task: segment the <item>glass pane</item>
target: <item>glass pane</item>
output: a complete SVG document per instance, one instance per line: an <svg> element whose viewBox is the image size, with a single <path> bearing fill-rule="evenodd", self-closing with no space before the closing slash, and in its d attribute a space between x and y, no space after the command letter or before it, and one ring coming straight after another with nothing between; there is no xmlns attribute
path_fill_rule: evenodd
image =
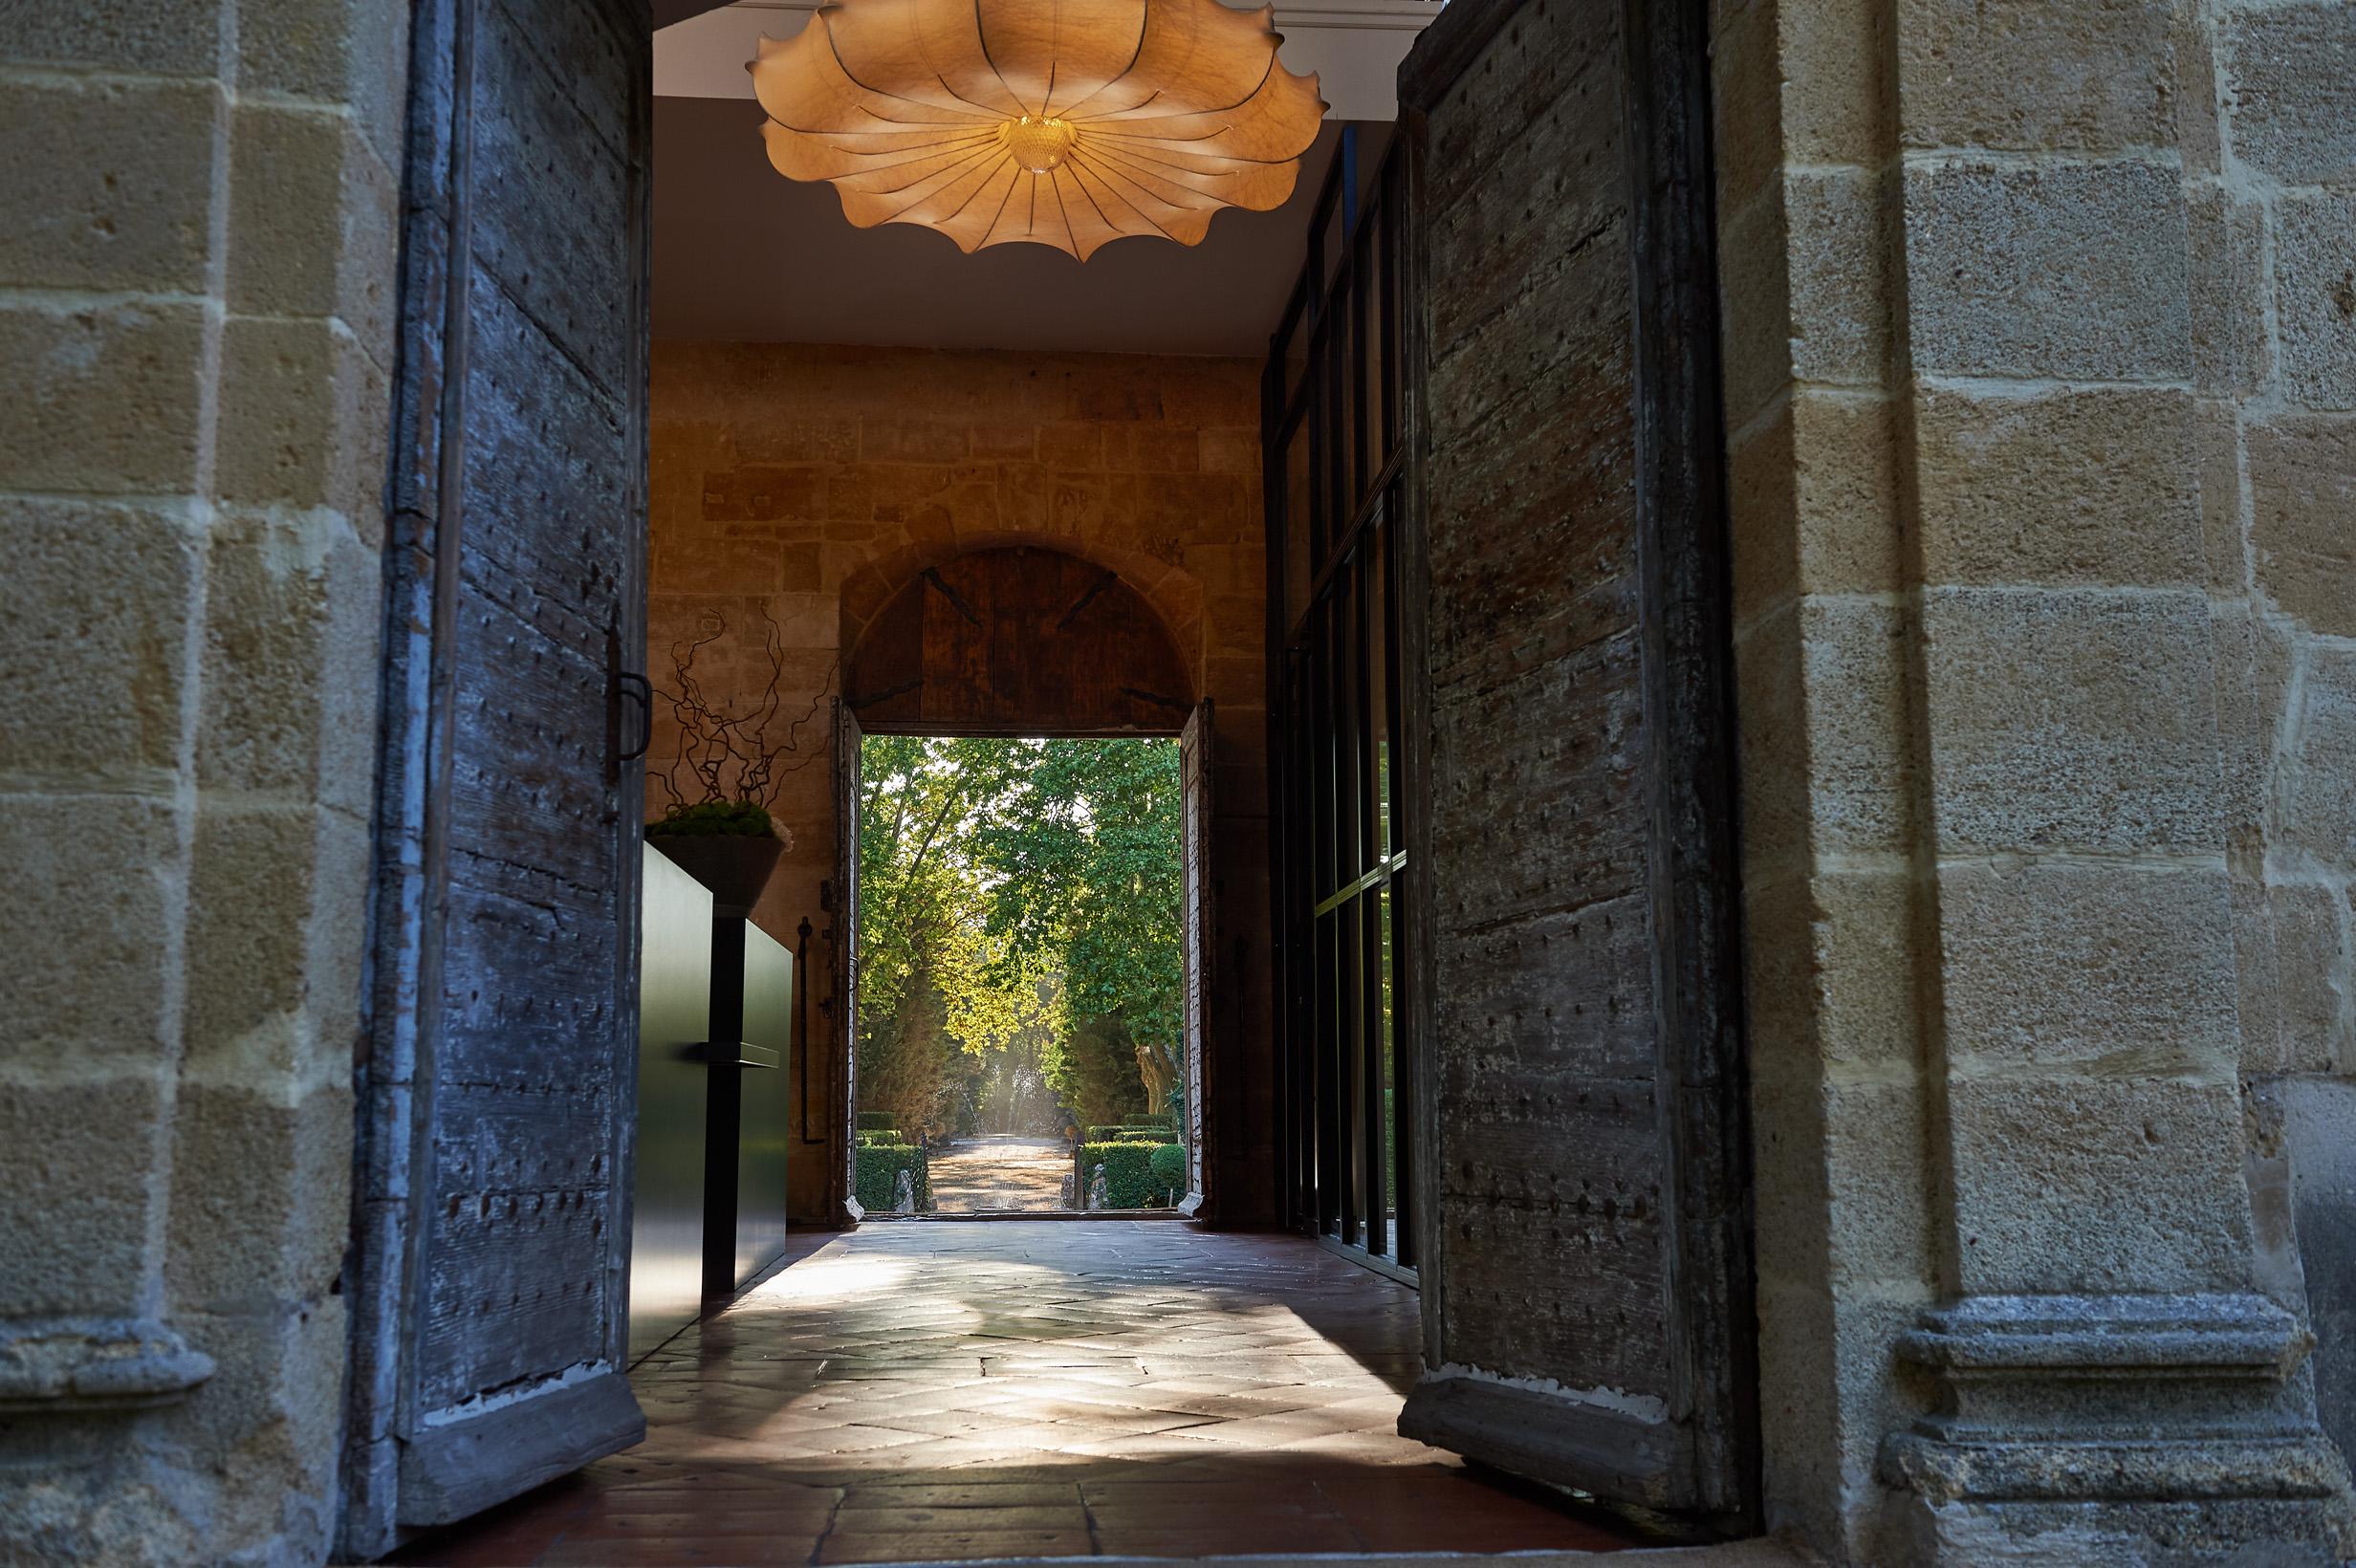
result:
<svg viewBox="0 0 2356 1568"><path fill-rule="evenodd" d="M1397 763L1396 746L1403 732L1401 717L1399 607L1396 601L1398 530L1385 526L1379 543L1385 565L1385 589L1382 610L1385 625L1385 702L1379 715L1382 727L1384 768L1383 807L1386 821L1386 852L1395 855L1404 849L1404 818L1401 812L1402 772ZM1396 516L1405 500L1405 480L1392 487L1386 498L1386 516Z"/></svg>
<svg viewBox="0 0 2356 1568"><path fill-rule="evenodd" d="M1313 903L1322 903L1338 883L1332 814L1336 785L1334 734L1336 723L1330 643L1333 605L1329 597L1310 614L1309 670L1312 699L1307 746L1310 761L1307 784L1309 817L1303 825L1314 847L1314 873L1311 889Z"/></svg>
<svg viewBox="0 0 2356 1568"><path fill-rule="evenodd" d="M1318 247L1316 256L1320 266L1315 277L1320 289L1330 289L1347 255L1347 216L1350 206L1349 194L1337 183L1333 189L1333 201L1320 213L1316 230ZM1344 127L1335 153L1338 162L1350 156L1351 129Z"/></svg>
<svg viewBox="0 0 2356 1568"><path fill-rule="evenodd" d="M1348 347L1351 337L1351 318L1343 308L1332 319L1325 368L1327 427L1329 443L1326 474L1327 524L1323 538L1328 553L1342 541L1354 517L1360 491L1355 476L1354 441L1355 417L1349 374ZM1346 294L1339 303L1346 307Z"/></svg>
<svg viewBox="0 0 2356 1568"><path fill-rule="evenodd" d="M1305 289L1296 292L1289 328L1280 351L1283 380L1282 388L1283 406L1278 412L1279 418L1292 412L1298 399L1310 361L1309 345L1310 333L1307 295Z"/></svg>
<svg viewBox="0 0 2356 1568"><path fill-rule="evenodd" d="M1344 1060L1340 1078L1346 1090L1342 1098L1348 1198L1342 1239L1365 1246L1368 1240L1370 1173L1365 1143L1368 1084L1363 1042L1366 1019L1363 917L1367 902L1361 896L1345 900L1335 912L1340 957L1337 977L1342 988L1338 1037Z"/></svg>
<svg viewBox="0 0 2356 1568"><path fill-rule="evenodd" d="M1341 985L1338 969L1339 923L1336 914L1329 913L1315 922L1315 946L1318 968L1315 1047L1317 1065L1319 1202L1320 1228L1338 1234L1342 1216L1343 1152L1341 1124L1346 1090L1338 1045L1344 1033L1339 1007Z"/></svg>
<svg viewBox="0 0 2356 1568"><path fill-rule="evenodd" d="M1387 204L1362 225L1357 253L1360 270L1356 304L1360 332L1359 394L1363 407L1363 452L1360 482L1361 493L1389 454L1389 427L1383 370L1389 338L1385 310L1385 250L1381 242L1380 222L1387 214Z"/></svg>
<svg viewBox="0 0 2356 1568"><path fill-rule="evenodd" d="M1354 882L1365 867L1359 828L1361 782L1359 750L1361 712L1357 675L1356 638L1357 607L1352 590L1354 574L1345 567L1337 577L1337 589L1330 599L1331 632L1329 640L1332 678L1332 723L1330 748L1334 769L1334 787L1331 793L1332 838L1336 846L1335 876L1324 891L1329 896Z"/></svg>
<svg viewBox="0 0 2356 1568"><path fill-rule="evenodd" d="M1387 156L1396 132L1395 123L1368 121L1356 124L1360 209L1364 211L1378 197L1378 185L1387 184L1391 171L1400 166Z"/></svg>
<svg viewBox="0 0 2356 1568"><path fill-rule="evenodd" d="M1363 712L1370 743L1367 749L1373 775L1371 782L1371 819L1367 824L1370 863L1387 858L1395 842L1391 808L1390 706L1389 653L1387 635L1389 585L1386 566L1388 529L1385 518L1376 517L1361 549L1366 577L1363 626L1367 688Z"/></svg>
<svg viewBox="0 0 2356 1568"><path fill-rule="evenodd" d="M1383 1225L1376 1238L1376 1249L1389 1256L1398 1257L1398 1103L1393 1018L1394 1014L1392 889L1385 883L1377 894L1380 935L1380 1010L1376 1024L1379 1031L1380 1092L1382 1099L1382 1125L1385 1132Z"/></svg>
<svg viewBox="0 0 2356 1568"><path fill-rule="evenodd" d="M1281 499L1284 550L1284 625L1288 634L1297 633L1308 605L1315 570L1311 534L1313 494L1311 450L1312 424L1305 418L1295 426L1284 447L1284 487Z"/></svg>

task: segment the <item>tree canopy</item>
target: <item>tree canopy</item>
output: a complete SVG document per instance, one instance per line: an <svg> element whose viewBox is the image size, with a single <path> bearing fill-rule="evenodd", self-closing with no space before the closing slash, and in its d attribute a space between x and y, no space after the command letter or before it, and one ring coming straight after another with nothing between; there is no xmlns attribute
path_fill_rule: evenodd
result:
<svg viewBox="0 0 2356 1568"><path fill-rule="evenodd" d="M862 1107L898 1111L903 1128L944 1131L977 1126L991 1094L1020 1121L1039 1114L1038 1080L1085 1125L1172 1106L1158 1101L1183 1079L1179 761L1176 744L1164 740L1025 740L880 736L867 739L862 756L860 914L860 1096Z"/></svg>

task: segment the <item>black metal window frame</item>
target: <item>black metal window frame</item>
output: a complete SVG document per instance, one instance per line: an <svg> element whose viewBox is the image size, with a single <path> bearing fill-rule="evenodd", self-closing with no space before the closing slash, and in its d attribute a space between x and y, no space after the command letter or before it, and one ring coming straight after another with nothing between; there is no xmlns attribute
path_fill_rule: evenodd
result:
<svg viewBox="0 0 2356 1568"><path fill-rule="evenodd" d="M1403 847L1398 534L1407 484L1403 384L1403 162L1391 149L1363 160L1360 129L1347 125L1313 212L1305 267L1273 340L1263 384L1263 440L1268 524L1275 877L1283 1198L1287 1222L1400 1272L1415 1269L1413 1082L1401 1032L1406 1011L1407 900L1422 896Z"/></svg>

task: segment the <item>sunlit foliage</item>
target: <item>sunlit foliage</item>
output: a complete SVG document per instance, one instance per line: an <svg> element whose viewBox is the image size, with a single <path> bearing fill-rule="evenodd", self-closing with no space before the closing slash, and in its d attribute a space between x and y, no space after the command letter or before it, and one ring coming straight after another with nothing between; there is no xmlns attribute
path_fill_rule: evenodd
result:
<svg viewBox="0 0 2356 1568"><path fill-rule="evenodd" d="M879 736L867 739L862 759L860 915L860 1098L862 1107L898 1111L904 1129L971 1130L985 1114L979 1097L994 1092L1022 1100L1020 1130L1047 1131L1039 1083L1084 1124L1170 1106L1148 1092L1181 1080L1179 761L1173 742L1128 740L1042 741Z"/></svg>

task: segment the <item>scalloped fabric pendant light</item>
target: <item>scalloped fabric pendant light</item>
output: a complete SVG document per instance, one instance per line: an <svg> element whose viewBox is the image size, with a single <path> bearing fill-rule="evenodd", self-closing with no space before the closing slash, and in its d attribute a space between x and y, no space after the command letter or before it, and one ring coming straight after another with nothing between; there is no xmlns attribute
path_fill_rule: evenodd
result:
<svg viewBox="0 0 2356 1568"><path fill-rule="evenodd" d="M968 252L994 244L1028 242L1055 246L1083 260L1113 238L1145 234L1195 245L1220 207L1272 210L1288 198L1325 111L1315 76L1294 75L1279 62L1272 8L1243 12L1214 0L842 0L820 9L801 33L785 42L765 38L749 69L769 121L764 130L771 163L790 179L834 183L849 221L862 229L894 221L938 229Z"/></svg>

